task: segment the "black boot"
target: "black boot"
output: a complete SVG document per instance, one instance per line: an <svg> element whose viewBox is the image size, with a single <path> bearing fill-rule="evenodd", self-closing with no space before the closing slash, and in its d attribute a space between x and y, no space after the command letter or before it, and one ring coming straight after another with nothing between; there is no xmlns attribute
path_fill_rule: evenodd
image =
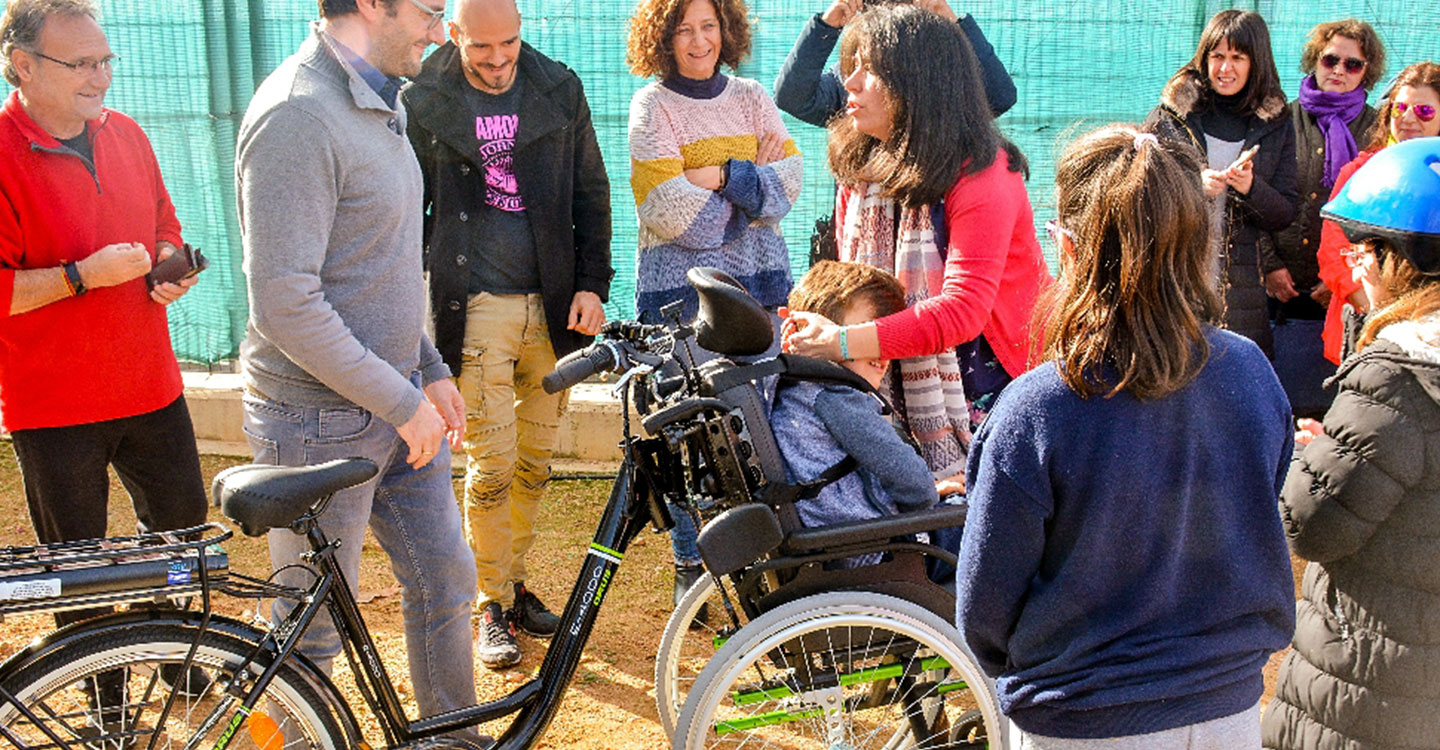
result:
<svg viewBox="0 0 1440 750"><path fill-rule="evenodd" d="M705 573L703 566L699 564L691 565L676 564L673 598L673 606L678 607L682 599L691 587L701 580ZM695 615L690 627L701 627L705 625L708 613L708 604L701 606Z"/></svg>
<svg viewBox="0 0 1440 750"><path fill-rule="evenodd" d="M522 630L533 637L542 638L551 638L558 629L560 618L547 609L542 602L520 582L514 583L515 597L513 608L516 625Z"/></svg>

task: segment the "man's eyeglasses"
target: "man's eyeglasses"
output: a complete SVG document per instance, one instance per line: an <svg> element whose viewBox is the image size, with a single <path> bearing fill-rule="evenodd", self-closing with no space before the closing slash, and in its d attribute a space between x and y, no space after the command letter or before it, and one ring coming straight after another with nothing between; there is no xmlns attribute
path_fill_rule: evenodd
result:
<svg viewBox="0 0 1440 750"><path fill-rule="evenodd" d="M112 54L98 60L82 60L71 62L58 59L37 51L27 50L31 54L64 67L72 71L90 75L102 70L108 73L112 72L120 57Z"/></svg>
<svg viewBox="0 0 1440 750"><path fill-rule="evenodd" d="M1398 116L1403 116L1406 111L1413 111L1416 117L1423 122L1428 122L1434 119L1436 115L1436 109L1433 105L1419 104L1411 104L1404 102L1394 102L1392 106L1394 114Z"/></svg>
<svg viewBox="0 0 1440 750"><path fill-rule="evenodd" d="M430 20L427 26L427 31L436 28L443 20L446 11L443 7L437 11L428 6L420 0L410 0L410 2L429 16Z"/></svg>
<svg viewBox="0 0 1440 750"><path fill-rule="evenodd" d="M1359 73L1368 65L1367 61L1357 58L1351 57L1343 58L1343 63L1345 71L1352 74ZM1336 68L1340 66L1342 62L1342 58L1337 55L1331 54L1326 54L1320 58L1321 64L1327 68Z"/></svg>

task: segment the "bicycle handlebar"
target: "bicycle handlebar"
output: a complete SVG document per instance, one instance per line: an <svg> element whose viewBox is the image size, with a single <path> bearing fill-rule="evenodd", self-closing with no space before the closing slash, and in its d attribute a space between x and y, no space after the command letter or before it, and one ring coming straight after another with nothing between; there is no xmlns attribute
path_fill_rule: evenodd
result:
<svg viewBox="0 0 1440 750"><path fill-rule="evenodd" d="M637 353L649 350L650 346L649 337L667 331L665 326L643 324L631 321L613 321L602 327L600 340L583 349L571 353L558 361L554 370L542 378L542 387L547 394L553 394L571 387L601 371L626 369L633 365L631 360Z"/></svg>
<svg viewBox="0 0 1440 750"><path fill-rule="evenodd" d="M558 393L602 371L612 369L617 365L614 345L607 341L601 341L586 348L572 353L561 359L557 364L555 370L542 377L542 388L548 394Z"/></svg>

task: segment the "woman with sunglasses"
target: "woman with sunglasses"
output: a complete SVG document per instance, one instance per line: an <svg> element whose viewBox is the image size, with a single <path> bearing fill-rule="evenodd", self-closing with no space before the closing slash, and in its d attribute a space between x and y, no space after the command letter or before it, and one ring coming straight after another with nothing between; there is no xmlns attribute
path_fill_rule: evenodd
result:
<svg viewBox="0 0 1440 750"><path fill-rule="evenodd" d="M1440 135L1440 64L1426 61L1409 65L1398 74L1381 102L1366 150L1342 168L1337 176L1332 194L1339 195L1349 177L1381 149L1393 144L1419 137ZM1318 253L1319 278L1333 293L1327 308L1323 331L1323 353L1332 363L1339 364L1344 354L1348 354L1345 345L1345 306L1348 302L1355 312L1362 315L1369 310L1369 301L1362 286L1353 279L1351 270L1341 255L1350 245L1339 227L1327 220L1323 225Z"/></svg>
<svg viewBox="0 0 1440 750"><path fill-rule="evenodd" d="M1299 97L1288 105L1296 137L1299 214L1293 225L1273 235L1274 243L1261 242L1261 264L1275 341L1274 364L1297 417L1320 418L1332 398L1322 387L1323 380L1335 371L1322 354L1321 332L1332 290L1318 278L1317 252L1321 234L1320 207L1328 200L1340 170L1360 152L1376 119L1376 111L1366 104L1367 93L1384 75L1385 51L1377 32L1368 24L1351 18L1321 24L1312 29L1301 56L1302 79Z"/></svg>
<svg viewBox="0 0 1440 750"><path fill-rule="evenodd" d="M1201 179L1210 202L1210 237L1212 256L1217 262L1216 276L1225 291L1226 327L1255 341L1269 355L1273 349L1265 296L1261 281L1259 244L1263 235L1289 227L1297 212L1295 137L1271 51L1269 29L1261 16L1249 11L1224 10L1214 16L1203 31L1193 58L1171 78L1162 92L1161 102L1148 117L1144 126L1162 136L1194 145L1205 156Z"/></svg>
<svg viewBox="0 0 1440 750"><path fill-rule="evenodd" d="M1360 334L1356 354L1347 358L1337 374L1338 392L1319 433L1302 450L1282 489L1280 510L1294 555L1310 561L1304 574L1292 649L1280 667L1276 688L1262 723L1264 747L1279 750L1395 750L1438 747L1440 736L1440 528L1440 318L1440 171L1440 138L1414 138L1382 150L1359 169L1322 212L1353 243L1355 275L1373 306Z"/></svg>
<svg viewBox="0 0 1440 750"><path fill-rule="evenodd" d="M841 40L841 62L847 96L846 114L830 121L829 164L838 184L836 224L840 260L870 264L895 274L906 288L907 309L871 322L842 327L815 313L793 313L787 326L787 348L794 353L840 361L872 359L899 360L895 405L918 440L929 467L940 479L963 473L971 428L980 423L1002 388L1032 363L1030 324L1034 301L1051 279L1034 233L1033 214L1024 183L1025 160L1016 147L1002 138L985 101L979 65L959 27L911 4L870 6L849 23Z"/></svg>

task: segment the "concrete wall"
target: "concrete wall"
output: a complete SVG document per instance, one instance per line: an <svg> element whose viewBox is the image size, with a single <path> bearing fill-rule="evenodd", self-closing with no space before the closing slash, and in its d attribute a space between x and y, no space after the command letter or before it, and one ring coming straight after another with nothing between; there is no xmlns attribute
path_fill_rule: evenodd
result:
<svg viewBox="0 0 1440 750"><path fill-rule="evenodd" d="M620 454L617 446L621 436L621 414L619 402L611 396L611 386L602 384L582 384L571 389L569 408L562 421L556 457L557 471L611 471L619 464ZM208 454L243 456L251 455L242 429L242 384L239 374L215 374L184 372L185 393L201 452Z"/></svg>

